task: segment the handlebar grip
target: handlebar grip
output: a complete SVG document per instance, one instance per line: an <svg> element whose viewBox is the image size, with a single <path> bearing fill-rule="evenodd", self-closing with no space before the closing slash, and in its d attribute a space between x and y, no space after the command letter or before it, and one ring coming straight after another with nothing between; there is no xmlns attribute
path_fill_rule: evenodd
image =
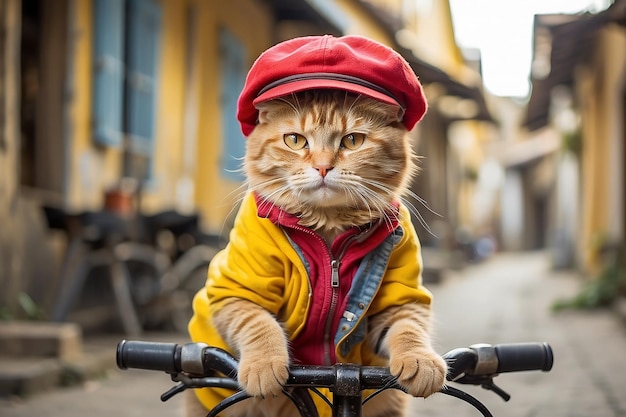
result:
<svg viewBox="0 0 626 417"><path fill-rule="evenodd" d="M548 371L552 368L554 359L551 347L546 343L541 343L536 342L532 343L523 343L501 344L492 346L498 359L497 373L535 370Z"/></svg>
<svg viewBox="0 0 626 417"><path fill-rule="evenodd" d="M174 343L166 343L139 341L129 341L123 340L118 344L116 358L118 368L122 369L137 368L135 369L155 370L176 373L181 370L181 346Z"/></svg>

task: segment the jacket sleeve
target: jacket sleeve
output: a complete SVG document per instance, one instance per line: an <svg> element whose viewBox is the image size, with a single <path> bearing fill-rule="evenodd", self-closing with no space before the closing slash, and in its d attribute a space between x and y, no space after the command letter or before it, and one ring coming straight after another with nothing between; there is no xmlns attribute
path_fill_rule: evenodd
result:
<svg viewBox="0 0 626 417"><path fill-rule="evenodd" d="M269 221L258 217L255 203L253 197L248 196L244 201L236 219L234 227L230 235L230 241L226 248L214 257L209 267L208 278L206 288L210 312L214 313L220 306L223 301L233 297L249 300L276 315L279 311L283 303L285 276L289 273L290 263L282 251L293 248L285 248L281 247L287 239L281 238L283 232Z"/></svg>
<svg viewBox="0 0 626 417"><path fill-rule="evenodd" d="M395 246L391 253L383 280L374 301L370 307L370 314L375 314L391 306L398 306L410 303L430 304L432 300L432 295L422 284L422 270L423 266L421 254L421 249L417 234L410 219L410 214L406 206L400 206L400 226L403 232L400 240Z"/></svg>

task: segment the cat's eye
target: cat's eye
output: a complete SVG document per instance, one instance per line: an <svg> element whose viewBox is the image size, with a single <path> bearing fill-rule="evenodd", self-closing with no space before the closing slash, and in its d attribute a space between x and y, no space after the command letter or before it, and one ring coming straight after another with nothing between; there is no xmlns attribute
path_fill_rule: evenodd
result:
<svg viewBox="0 0 626 417"><path fill-rule="evenodd" d="M293 133L283 135L284 143L291 149L296 150L300 150L306 147L308 143L306 138L299 134Z"/></svg>
<svg viewBox="0 0 626 417"><path fill-rule="evenodd" d="M354 150L362 146L365 140L365 134L361 133L351 133L344 136L341 141L341 146L350 150Z"/></svg>

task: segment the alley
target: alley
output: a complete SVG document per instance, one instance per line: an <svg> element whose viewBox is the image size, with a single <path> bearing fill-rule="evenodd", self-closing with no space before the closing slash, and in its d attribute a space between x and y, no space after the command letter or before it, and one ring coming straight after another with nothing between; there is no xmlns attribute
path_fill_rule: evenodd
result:
<svg viewBox="0 0 626 417"><path fill-rule="evenodd" d="M611 417L626 416L626 362L623 357L626 347L626 328L611 311L586 312L568 311L555 314L550 311L551 304L557 299L574 295L579 290L579 280L570 273L550 271L549 261L544 253L501 254L489 261L450 274L439 284L429 285L435 296L437 320L436 346L440 352L477 343L501 343L527 341L544 341L550 343L556 356L552 372L528 372L498 376L496 383L513 397L506 403L493 393L472 387L466 390L485 403L495 416L530 417ZM171 385L166 375L145 371L112 371L106 377L76 388L64 389L40 395L24 401L0 402L0 414L4 417L28 417L38 415L76 417L87 415L126 417L150 415L181 416L180 399L176 398L164 404L159 401L160 394ZM437 417L461 416L479 416L478 412L468 405L453 398L438 394L429 399L415 399L415 415ZM112 338L111 355L116 351Z"/></svg>
<svg viewBox="0 0 626 417"><path fill-rule="evenodd" d="M546 341L552 346L555 358L553 368L549 373L531 372L503 375L496 378L495 383L511 395L510 402L504 402L494 393L470 386L467 391L485 403L495 416L538 417L606 417L626 415L626 362L623 355L626 350L626 327L609 311L586 312L572 311L551 313L551 305L558 299L571 297L579 291L580 280L570 272L552 272L545 252L524 254L501 254L490 261L449 275L442 284L430 287L434 294L438 326L436 342L440 352L477 343L500 343L534 341ZM420 415L438 416L478 416L477 412L468 405L455 399L440 395L426 400L416 400L416 409Z"/></svg>

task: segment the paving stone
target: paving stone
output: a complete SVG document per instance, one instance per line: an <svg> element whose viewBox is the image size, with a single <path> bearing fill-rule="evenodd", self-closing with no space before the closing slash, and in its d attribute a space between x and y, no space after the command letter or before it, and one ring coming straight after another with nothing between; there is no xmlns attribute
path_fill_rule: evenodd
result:
<svg viewBox="0 0 626 417"><path fill-rule="evenodd" d="M437 327L435 340L438 351L443 353L453 348L468 346L475 343L500 343L530 341L547 341L554 350L554 368L549 372L525 372L500 375L495 382L513 397L507 403L494 394L477 387L468 387L467 392L482 401L496 417L626 417L626 326L615 310L553 312L551 306L557 299L571 297L579 291L583 280L573 272L551 270L548 254L538 253L500 254L488 261L446 274L440 282L428 284L433 293ZM96 339L87 339L84 343L85 357L103 357L101 367L107 371L104 378L88 379L70 388L53 390L29 397L0 400L0 416L5 417L29 417L39 415L50 417L81 417L85 415L113 415L117 417L129 417L149 415L182 416L181 399L177 397L164 404L159 401L160 394L173 385L166 374L148 371L122 371L115 369L114 358L116 345L124 336L110 335ZM414 399L412 415L427 417L476 417L481 415L469 405L441 394L436 394L427 399ZM185 342L185 335L151 334L141 338L147 340ZM463 385L450 384L458 388L466 389Z"/></svg>

